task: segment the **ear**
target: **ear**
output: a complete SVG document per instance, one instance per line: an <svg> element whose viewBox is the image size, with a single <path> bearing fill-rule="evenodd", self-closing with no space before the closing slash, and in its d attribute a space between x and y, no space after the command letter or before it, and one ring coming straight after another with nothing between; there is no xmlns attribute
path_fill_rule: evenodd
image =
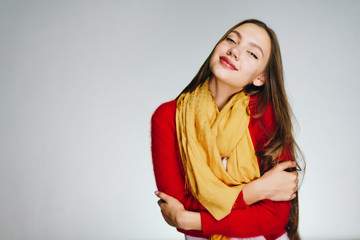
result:
<svg viewBox="0 0 360 240"><path fill-rule="evenodd" d="M266 80L265 74L263 72L262 74L255 79L254 79L252 83L254 84L252 85L259 86L257 87L264 85L264 84Z"/></svg>

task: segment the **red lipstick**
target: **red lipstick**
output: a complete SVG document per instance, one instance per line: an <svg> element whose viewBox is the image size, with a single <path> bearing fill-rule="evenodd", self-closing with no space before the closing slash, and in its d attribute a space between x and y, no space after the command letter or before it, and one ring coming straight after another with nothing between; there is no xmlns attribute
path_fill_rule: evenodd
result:
<svg viewBox="0 0 360 240"><path fill-rule="evenodd" d="M238 71L238 70L234 65L231 60L224 56L221 56L220 59L221 64L230 69Z"/></svg>

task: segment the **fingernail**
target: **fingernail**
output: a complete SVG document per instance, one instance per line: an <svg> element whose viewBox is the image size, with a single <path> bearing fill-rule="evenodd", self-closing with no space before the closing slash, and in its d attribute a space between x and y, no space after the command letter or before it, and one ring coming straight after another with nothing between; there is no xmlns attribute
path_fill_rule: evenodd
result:
<svg viewBox="0 0 360 240"><path fill-rule="evenodd" d="M154 192L156 196L159 194L159 191L155 190L157 191Z"/></svg>

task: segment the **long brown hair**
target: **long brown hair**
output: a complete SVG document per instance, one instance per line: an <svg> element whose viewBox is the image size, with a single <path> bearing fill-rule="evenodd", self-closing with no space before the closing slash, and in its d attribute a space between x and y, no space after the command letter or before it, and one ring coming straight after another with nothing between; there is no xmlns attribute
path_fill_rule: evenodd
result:
<svg viewBox="0 0 360 240"><path fill-rule="evenodd" d="M266 151L260 151L256 152L261 164L261 175L279 162L279 155L286 149L293 160L297 162L297 171L301 171L300 162L305 170L305 163L300 150L293 137L292 124L293 115L285 92L283 68L279 44L275 32L264 23L256 19L249 19L241 22L230 28L218 42L193 79L185 89L181 92L179 96L183 93L191 92L201 85L209 78L213 77L210 67L210 59L217 45L225 39L229 33L239 26L248 23L254 24L264 29L268 34L271 40L271 48L270 57L266 66L265 71L266 80L264 85L259 87L249 84L243 90L250 96L258 95L255 105L257 110L255 115L250 116L256 119L262 117L269 103L272 105L276 126L265 147ZM290 216L286 226L286 230L290 239L295 240L301 239L298 233L299 214L298 201L298 191L296 197L291 202Z"/></svg>

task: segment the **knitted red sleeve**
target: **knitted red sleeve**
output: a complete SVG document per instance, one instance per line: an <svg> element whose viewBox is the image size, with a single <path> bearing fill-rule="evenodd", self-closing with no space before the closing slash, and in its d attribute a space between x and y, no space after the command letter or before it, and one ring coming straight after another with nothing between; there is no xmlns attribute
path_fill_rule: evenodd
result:
<svg viewBox="0 0 360 240"><path fill-rule="evenodd" d="M165 103L158 107L154 113L151 120L151 139L152 137L151 145L153 166L156 183L158 190L176 198L191 210L198 210L199 204L192 196L185 191L184 171L183 168L182 163L179 157L180 154L177 145L177 141L175 125L175 102L171 101L172 102Z"/></svg>
<svg viewBox="0 0 360 240"><path fill-rule="evenodd" d="M285 233L285 226L289 217L290 203L288 202L276 202L268 200L262 200L244 209L233 210L230 214L223 219L218 221L210 214L207 212L200 212L203 232L208 235L215 234L219 234L227 236L243 238L246 237L251 237L263 235L268 239L275 239Z"/></svg>
<svg viewBox="0 0 360 240"><path fill-rule="evenodd" d="M186 210L194 211L205 210L197 200L189 193L185 189L184 171L178 147L178 143L176 134L175 121L176 101L170 101L172 102L165 103L158 107L154 113L151 120L151 145L153 166L156 183L158 190L178 199L184 206ZM204 235L201 231L187 231L180 229L177 230L192 236L203 237L208 237L208 235Z"/></svg>

